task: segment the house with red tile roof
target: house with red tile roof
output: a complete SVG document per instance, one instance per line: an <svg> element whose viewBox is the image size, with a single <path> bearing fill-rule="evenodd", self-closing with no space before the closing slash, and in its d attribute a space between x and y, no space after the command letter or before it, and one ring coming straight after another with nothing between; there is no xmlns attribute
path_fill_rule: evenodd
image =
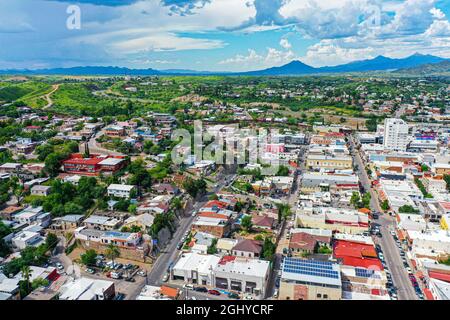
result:
<svg viewBox="0 0 450 320"><path fill-rule="evenodd" d="M368 244L357 242L348 241L342 240L338 240L334 242L333 251L333 255L335 259L341 260L343 265L347 265L356 267L367 268L375 268L379 270L383 270L384 269L381 262L378 258L375 248L372 244Z"/></svg>
<svg viewBox="0 0 450 320"><path fill-rule="evenodd" d="M262 243L261 241L246 239L244 239L240 241L233 247L232 251L232 255L234 256L243 257L256 258L260 257L263 247Z"/></svg>
<svg viewBox="0 0 450 320"><path fill-rule="evenodd" d="M310 233L304 232L296 232L298 233L293 233L289 241L289 250L295 257L304 253L309 253L309 254L313 253L318 246L323 245L329 245L331 240L330 237L315 235Z"/></svg>

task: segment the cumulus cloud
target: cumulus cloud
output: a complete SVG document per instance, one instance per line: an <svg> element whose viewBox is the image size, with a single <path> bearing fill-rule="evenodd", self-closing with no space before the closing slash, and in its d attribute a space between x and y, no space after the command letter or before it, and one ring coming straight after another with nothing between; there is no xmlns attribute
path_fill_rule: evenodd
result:
<svg viewBox="0 0 450 320"><path fill-rule="evenodd" d="M294 52L290 50L278 50L274 48L267 48L265 53L259 54L253 49L249 49L247 55L238 54L231 58L226 59L219 62L219 65L226 65L230 66L236 71L240 71L249 70L249 68L265 68L275 66L279 66L290 62L297 58Z"/></svg>
<svg viewBox="0 0 450 320"><path fill-rule="evenodd" d="M280 41L280 46L287 50L292 48L292 46L286 38L282 38Z"/></svg>

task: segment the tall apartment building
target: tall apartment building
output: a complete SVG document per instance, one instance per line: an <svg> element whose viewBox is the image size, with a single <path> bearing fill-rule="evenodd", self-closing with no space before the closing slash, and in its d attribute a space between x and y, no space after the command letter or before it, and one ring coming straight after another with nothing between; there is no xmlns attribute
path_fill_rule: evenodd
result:
<svg viewBox="0 0 450 320"><path fill-rule="evenodd" d="M406 151L407 146L409 141L409 131L408 133L409 128L406 122L400 119L390 118L386 118L384 124L384 148L388 150L397 151Z"/></svg>

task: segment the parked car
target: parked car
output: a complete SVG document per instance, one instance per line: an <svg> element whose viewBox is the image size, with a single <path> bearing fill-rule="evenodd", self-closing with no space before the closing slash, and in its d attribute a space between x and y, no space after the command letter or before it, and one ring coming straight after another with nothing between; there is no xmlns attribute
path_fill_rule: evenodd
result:
<svg viewBox="0 0 450 320"><path fill-rule="evenodd" d="M278 298L279 292L279 290L277 289L274 291L273 298Z"/></svg>
<svg viewBox="0 0 450 320"><path fill-rule="evenodd" d="M208 294L215 295L215 296L219 296L222 294L218 291L213 289L212 290L208 290Z"/></svg>
<svg viewBox="0 0 450 320"><path fill-rule="evenodd" d="M169 279L169 273L165 273L162 279L163 282L167 282Z"/></svg>
<svg viewBox="0 0 450 320"><path fill-rule="evenodd" d="M228 295L229 298L234 299L240 299L240 296L237 294L232 292L231 291Z"/></svg>
<svg viewBox="0 0 450 320"><path fill-rule="evenodd" d="M110 275L111 278L116 279L121 279L122 277L122 273L120 272L111 272Z"/></svg>
<svg viewBox="0 0 450 320"><path fill-rule="evenodd" d="M114 300L124 300L125 296L125 294L121 293L117 293L114 298Z"/></svg>
<svg viewBox="0 0 450 320"><path fill-rule="evenodd" d="M90 274L94 274L95 272L95 270L91 268L87 268L85 271Z"/></svg>
<svg viewBox="0 0 450 320"><path fill-rule="evenodd" d="M179 243L177 246L177 250L181 250L183 246L183 243Z"/></svg>
<svg viewBox="0 0 450 320"><path fill-rule="evenodd" d="M142 277L146 277L146 272L143 270L141 270L137 272L138 275Z"/></svg>
<svg viewBox="0 0 450 320"><path fill-rule="evenodd" d="M201 292L205 293L209 291L208 290L206 287L196 287L195 286L194 291Z"/></svg>
<svg viewBox="0 0 450 320"><path fill-rule="evenodd" d="M61 263L57 262L56 265L57 270L60 271L64 270L64 267Z"/></svg>
<svg viewBox="0 0 450 320"><path fill-rule="evenodd" d="M194 290L194 285L192 284L187 283L189 284L185 284L184 283L183 288L189 290Z"/></svg>
<svg viewBox="0 0 450 320"><path fill-rule="evenodd" d="M132 277L129 277L125 279L125 281L134 283L135 282L137 281Z"/></svg>

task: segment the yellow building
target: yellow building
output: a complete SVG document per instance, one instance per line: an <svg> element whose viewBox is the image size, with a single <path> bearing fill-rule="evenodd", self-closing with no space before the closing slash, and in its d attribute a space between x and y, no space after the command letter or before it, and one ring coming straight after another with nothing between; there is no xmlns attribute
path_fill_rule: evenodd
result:
<svg viewBox="0 0 450 320"><path fill-rule="evenodd" d="M311 154L307 157L306 164L308 168L327 169L333 169L337 170L350 169L353 167L353 159L349 156L339 156L317 155Z"/></svg>

